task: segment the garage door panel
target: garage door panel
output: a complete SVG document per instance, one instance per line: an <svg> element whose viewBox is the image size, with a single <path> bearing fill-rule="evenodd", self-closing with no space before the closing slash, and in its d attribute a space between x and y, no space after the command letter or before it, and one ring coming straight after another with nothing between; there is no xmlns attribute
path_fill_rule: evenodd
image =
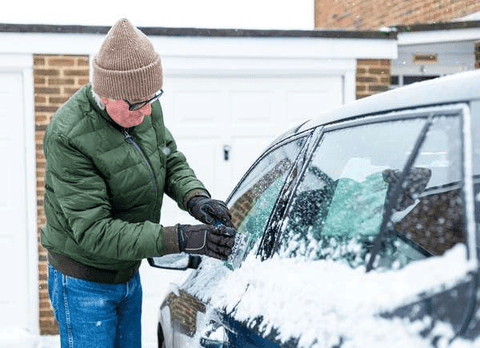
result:
<svg viewBox="0 0 480 348"><path fill-rule="evenodd" d="M271 122L273 117L273 111L275 102L275 92L259 91L254 92L246 91L234 91L230 93L230 100L232 119L234 123L252 123L254 124Z"/></svg>
<svg viewBox="0 0 480 348"><path fill-rule="evenodd" d="M20 74L10 73L0 73L0 76L2 80L0 86L0 105L2 105L0 112L0 120L2 123L3 129L9 129L9 132L3 132L0 136L1 139L11 139L13 134L20 136L24 135L20 133L14 133L22 129L22 123L17 119L21 118L22 112L21 98L22 94L18 93L22 86L22 78Z"/></svg>
<svg viewBox="0 0 480 348"><path fill-rule="evenodd" d="M335 79L330 78L323 82L329 86L319 86L313 83L309 89L306 88L302 90L292 90L288 91L286 99L287 101L287 109L288 119L290 123L298 123L307 119L313 118L322 113L342 105L343 99L342 89L343 89L342 79L339 77Z"/></svg>
<svg viewBox="0 0 480 348"><path fill-rule="evenodd" d="M3 286L0 295L0 327L8 327L12 326L24 328L28 327L28 283L27 261L28 257L27 233L26 170L23 99L23 77L21 72L0 72L0 103L2 107L0 113L0 121L4 129L9 130L0 134L0 157L5 164L0 173L0 221L2 221L2 228L0 228L0 244L2 248L0 255L0 264L9 266L2 268L2 275L8 282L8 286Z"/></svg>
<svg viewBox="0 0 480 348"><path fill-rule="evenodd" d="M218 139L200 138L193 139L180 137L181 138L177 138L177 144L181 152L184 153L190 166L195 172L196 176L209 188L213 188L217 180L217 164L219 157L218 150L220 141Z"/></svg>
<svg viewBox="0 0 480 348"><path fill-rule="evenodd" d="M247 135L243 136L237 136L232 138L232 157L236 158L231 167L232 172L231 174L232 178L229 186L232 190L235 185L247 171L253 162L270 143L272 139L269 134L264 135L250 136Z"/></svg>
<svg viewBox="0 0 480 348"><path fill-rule="evenodd" d="M193 92L176 92L174 97L173 114L173 119L176 124L186 123L190 126L205 126L209 123L217 122L223 111L218 106L218 101L222 94L218 91L195 91Z"/></svg>
<svg viewBox="0 0 480 348"><path fill-rule="evenodd" d="M12 170L10 165L4 166L0 172L0 219L8 218L10 208L9 204L12 197L12 177L11 172ZM0 139L0 153L4 159L3 155L9 152L8 142L3 139ZM2 232L0 228L0 235Z"/></svg>
<svg viewBox="0 0 480 348"><path fill-rule="evenodd" d="M15 233L19 234L19 231L13 228L8 228L8 235L0 235L0 245L4 246L8 245L8 248L2 248L2 252L0 254L0 264L5 265L11 265L13 260L17 260L18 258L17 253L19 245L18 244L18 238L15 238ZM17 303L20 299L20 295L23 294L25 289L15 286L3 286L2 289L2 293L3 299L8 299L8 303L9 302ZM15 267L6 267L2 269L2 276L6 280L11 280L15 281L26 274L18 274L18 269Z"/></svg>
<svg viewBox="0 0 480 348"><path fill-rule="evenodd" d="M290 123L298 123L306 119L312 118L319 114L329 110L339 105L333 93L311 92L290 92L287 96L287 100L288 110L287 108L288 119Z"/></svg>

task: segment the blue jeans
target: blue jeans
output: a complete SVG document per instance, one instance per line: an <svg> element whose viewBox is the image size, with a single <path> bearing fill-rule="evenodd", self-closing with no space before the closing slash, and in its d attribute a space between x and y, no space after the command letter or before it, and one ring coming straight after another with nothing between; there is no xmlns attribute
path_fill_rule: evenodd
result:
<svg viewBox="0 0 480 348"><path fill-rule="evenodd" d="M142 290L139 273L137 272L128 283L120 284L105 284L88 281L64 275L49 265L48 290L55 317L59 324L61 348L141 348L141 324Z"/></svg>

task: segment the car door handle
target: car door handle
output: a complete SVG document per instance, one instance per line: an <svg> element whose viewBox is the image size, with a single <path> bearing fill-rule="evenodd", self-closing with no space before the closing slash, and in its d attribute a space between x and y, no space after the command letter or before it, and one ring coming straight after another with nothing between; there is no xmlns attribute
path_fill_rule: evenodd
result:
<svg viewBox="0 0 480 348"><path fill-rule="evenodd" d="M229 342L226 330L223 326L218 326L213 330L208 330L200 339L200 346L208 348L225 348L229 346Z"/></svg>

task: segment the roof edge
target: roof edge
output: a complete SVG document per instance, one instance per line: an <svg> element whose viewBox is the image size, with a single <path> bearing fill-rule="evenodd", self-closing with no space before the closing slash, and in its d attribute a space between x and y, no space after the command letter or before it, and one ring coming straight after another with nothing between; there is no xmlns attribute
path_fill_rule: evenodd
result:
<svg viewBox="0 0 480 348"><path fill-rule="evenodd" d="M456 21L454 22L438 22L417 24L392 26L393 30L395 30L399 33L418 32L430 31L443 30L468 29L480 29L480 21Z"/></svg>
<svg viewBox="0 0 480 348"><path fill-rule="evenodd" d="M256 38L328 38L351 39L396 39L398 34L394 31L363 31L341 30L323 30L319 29L309 30L290 30L268 29L224 29L190 28L157 27L137 27L147 35L154 36L219 37L239 38L243 37ZM71 25L35 24L18 24L0 23L0 33L44 33L67 34L106 34L111 27L105 26Z"/></svg>

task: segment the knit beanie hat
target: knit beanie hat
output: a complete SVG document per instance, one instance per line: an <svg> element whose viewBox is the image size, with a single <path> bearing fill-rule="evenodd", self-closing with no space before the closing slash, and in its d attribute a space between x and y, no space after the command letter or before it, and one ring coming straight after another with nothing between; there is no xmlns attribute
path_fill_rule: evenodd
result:
<svg viewBox="0 0 480 348"><path fill-rule="evenodd" d="M155 51L149 39L126 19L120 19L109 31L98 53L94 58L92 64L93 69L92 80L93 90L97 95L115 100L125 100L134 101L154 95L163 85L162 67L160 57Z"/></svg>

